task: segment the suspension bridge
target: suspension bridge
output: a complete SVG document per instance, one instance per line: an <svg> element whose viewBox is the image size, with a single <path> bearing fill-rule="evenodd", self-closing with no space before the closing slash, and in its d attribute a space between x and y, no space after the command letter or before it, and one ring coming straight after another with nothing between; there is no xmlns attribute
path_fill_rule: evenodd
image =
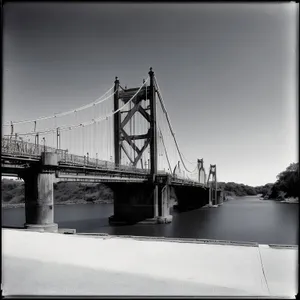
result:
<svg viewBox="0 0 300 300"><path fill-rule="evenodd" d="M165 223L171 222L170 207L171 192L177 199L178 209L198 208L208 204L221 204L223 200L222 192L217 186L216 165L210 165L209 175L206 176L203 159L197 159L194 163L187 160L179 148L156 76L151 67L147 79L143 79L141 85L137 88L122 87L117 77L113 85L101 97L86 105L67 111L30 120L13 121L2 125L2 150L1 161L2 175L17 176L25 181L25 207L26 219L25 228L40 230L56 231L58 226L54 222L54 214L53 183L58 181L103 182L114 191L114 215L109 218L110 224L145 222Z"/></svg>

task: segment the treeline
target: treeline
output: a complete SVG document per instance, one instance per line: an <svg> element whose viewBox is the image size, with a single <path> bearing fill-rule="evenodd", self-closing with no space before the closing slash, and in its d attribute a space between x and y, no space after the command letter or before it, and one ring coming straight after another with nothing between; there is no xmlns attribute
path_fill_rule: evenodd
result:
<svg viewBox="0 0 300 300"><path fill-rule="evenodd" d="M54 184L54 204L81 203L93 203L102 202L111 203L113 199L113 195L110 188L103 184L88 184L72 182L60 182ZM2 203L9 204L14 204L25 203L24 181L19 181L7 179L2 179Z"/></svg>
<svg viewBox="0 0 300 300"><path fill-rule="evenodd" d="M228 183L222 182L218 182L218 188L219 188L225 191L227 195L232 196L240 196L255 195L259 194L255 187L250 186L248 185L235 183L233 182L226 182Z"/></svg>
<svg viewBox="0 0 300 300"><path fill-rule="evenodd" d="M263 197L267 199L282 199L292 197L298 197L299 175L299 163L291 163L286 169L286 170L277 175L277 181L274 183L269 183L263 186L252 187L248 185L231 182L218 182L218 187L225 191L228 196L242 196L262 194ZM79 203L89 203L106 202L110 203L113 202L113 195L112 190L103 184L88 184L73 182L60 182L54 184L54 201L56 204ZM2 203L9 204L17 204L25 202L24 182L7 179L2 179Z"/></svg>
<svg viewBox="0 0 300 300"><path fill-rule="evenodd" d="M277 175L277 181L271 186L267 188L263 191L263 195L265 198L272 199L281 199L288 198L292 197L295 198L299 197L299 163L291 163L286 169L286 170L282 172Z"/></svg>
<svg viewBox="0 0 300 300"><path fill-rule="evenodd" d="M228 195L233 196L240 196L255 195L262 194L262 197L269 199L279 199L283 200L284 198L295 197L293 198L299 197L298 187L299 185L299 163L291 163L286 169L286 170L278 174L276 183L269 183L262 186L258 186L254 187L242 184L238 184L233 182L224 183L226 182L219 182L218 184L219 188L223 189Z"/></svg>
<svg viewBox="0 0 300 300"><path fill-rule="evenodd" d="M1 185L2 199L2 203L16 204L23 203L24 203L25 199L24 196L24 183L21 181L17 181L10 179L2 179Z"/></svg>
<svg viewBox="0 0 300 300"><path fill-rule="evenodd" d="M257 194L262 194L263 197L267 197L265 196L268 195L274 184L275 183L269 183L263 186L259 186L255 187L255 188L257 192Z"/></svg>

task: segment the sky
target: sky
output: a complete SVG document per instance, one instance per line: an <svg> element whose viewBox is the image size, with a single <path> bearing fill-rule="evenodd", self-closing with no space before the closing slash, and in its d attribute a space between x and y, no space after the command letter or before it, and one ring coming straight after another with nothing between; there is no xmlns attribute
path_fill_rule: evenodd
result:
<svg viewBox="0 0 300 300"><path fill-rule="evenodd" d="M293 162L298 162L298 108L296 82L297 74L297 7L295 3L267 4L144 3L25 3L9 3L4 5L3 58L3 122L34 118L67 110L90 103L112 86L116 75L123 86L138 87L152 66L157 78L180 149L189 161L194 161L203 157L207 174L210 164L217 164L217 181L242 183L255 186L275 181L277 175Z"/></svg>

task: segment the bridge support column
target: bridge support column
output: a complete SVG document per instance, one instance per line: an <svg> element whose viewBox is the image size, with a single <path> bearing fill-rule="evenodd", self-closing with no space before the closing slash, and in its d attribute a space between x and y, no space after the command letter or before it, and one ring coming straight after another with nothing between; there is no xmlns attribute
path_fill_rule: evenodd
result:
<svg viewBox="0 0 300 300"><path fill-rule="evenodd" d="M171 223L173 218L172 214L171 216L170 213L170 200L171 202L170 195L170 186L168 185L164 185L166 186L158 186L158 210L157 223L161 224L162 223Z"/></svg>
<svg viewBox="0 0 300 300"><path fill-rule="evenodd" d="M210 186L209 188L209 206L211 207L213 204L212 198L213 194L213 190Z"/></svg>
<svg viewBox="0 0 300 300"><path fill-rule="evenodd" d="M219 190L217 190L212 187L210 187L209 190L209 205L210 207L214 205L221 205L223 204L223 200L221 199L223 199L222 192Z"/></svg>
<svg viewBox="0 0 300 300"><path fill-rule="evenodd" d="M158 182L156 181L153 183L151 178L147 183L110 183L109 185L114 192L114 215L109 218L109 223L112 225L120 225L140 223L146 224L169 223L173 220L170 214L170 187L166 178L162 177Z"/></svg>
<svg viewBox="0 0 300 300"><path fill-rule="evenodd" d="M217 197L218 205L222 205L223 203L223 198L222 191L219 190L217 193Z"/></svg>
<svg viewBox="0 0 300 300"><path fill-rule="evenodd" d="M53 191L54 189L53 184L55 180L55 175L54 171L50 170L43 170L43 168L38 170L31 170L27 172L24 177L25 185L25 205L26 223L24 224L25 228L29 230L39 231L58 232L58 225L54 221L54 200ZM57 158L56 154L52 153L45 153L42 157L42 165L52 165L57 163Z"/></svg>

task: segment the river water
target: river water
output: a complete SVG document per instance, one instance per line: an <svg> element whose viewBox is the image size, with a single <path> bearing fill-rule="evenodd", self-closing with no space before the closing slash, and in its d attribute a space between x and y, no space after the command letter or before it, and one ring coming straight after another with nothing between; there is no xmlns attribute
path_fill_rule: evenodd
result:
<svg viewBox="0 0 300 300"><path fill-rule="evenodd" d="M182 238L214 239L236 241L256 242L262 244L277 244L298 245L298 224L299 204L288 204L270 200L261 200L255 196L249 197L240 197L228 201L218 208L202 208L195 210L179 213L172 210L173 222L169 224L149 225L141 225L119 226L113 227L108 224L108 217L113 214L113 204L84 204L61 206L55 206L55 222L62 228L75 228L78 233L104 233L122 235L148 236ZM25 222L25 208L14 208L12 209L2 209L2 226L17 227L22 227Z"/></svg>

